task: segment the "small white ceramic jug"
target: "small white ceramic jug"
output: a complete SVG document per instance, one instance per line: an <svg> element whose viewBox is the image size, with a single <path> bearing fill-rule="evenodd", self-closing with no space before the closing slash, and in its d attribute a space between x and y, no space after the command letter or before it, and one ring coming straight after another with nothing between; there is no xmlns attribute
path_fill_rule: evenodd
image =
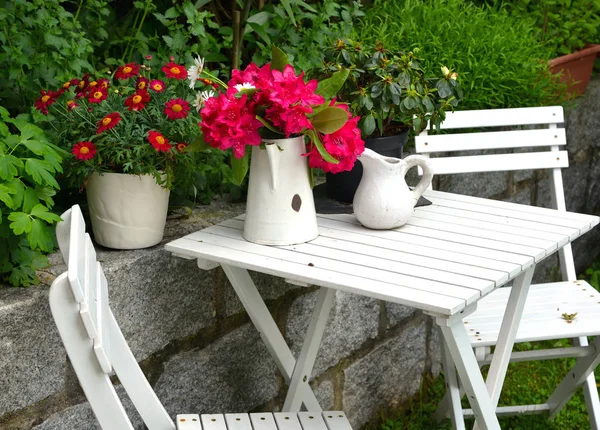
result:
<svg viewBox="0 0 600 430"><path fill-rule="evenodd" d="M358 159L363 167L363 175L353 200L354 213L361 224L366 227L374 229L391 229L404 225L412 215L416 204L422 194L430 186L433 176L433 170L426 157L415 155L409 156L403 159L383 156L367 148ZM420 166L423 170L423 176L412 192L405 182L405 176L408 170L415 166Z"/></svg>

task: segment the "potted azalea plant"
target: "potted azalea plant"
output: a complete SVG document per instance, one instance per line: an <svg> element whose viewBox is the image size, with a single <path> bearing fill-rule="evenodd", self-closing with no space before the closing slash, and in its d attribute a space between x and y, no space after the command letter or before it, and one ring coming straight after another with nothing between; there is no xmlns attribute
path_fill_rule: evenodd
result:
<svg viewBox="0 0 600 430"><path fill-rule="evenodd" d="M285 53L274 47L272 62L260 67L253 63L242 70L233 70L231 79L226 83L220 80L206 70L196 69L195 81L210 86L199 93L199 106L202 119L201 126L205 142L216 148L232 151L233 166L241 180L247 171L249 153L252 148L247 204L243 235L248 241L272 245L286 245L313 240L318 234L311 184L311 168L320 168L327 172L337 172L351 169L365 147L358 126L359 118L351 114L347 104L336 101L335 97L348 75L347 69L338 71L324 81L306 80L303 73L296 73ZM221 92L213 92L215 83L219 86Z"/></svg>
<svg viewBox="0 0 600 430"><path fill-rule="evenodd" d="M406 52L393 52L387 49L379 42L374 46L364 45L360 42L344 39L336 40L332 47L325 52L324 67L323 71L325 75L344 69L349 70L349 76L338 94L339 100L350 104L350 109L361 117L359 127L367 147L383 155L401 158L402 148L408 139L409 130L419 133L427 127L438 127L445 117L445 112L452 109L457 105L463 94L457 79L459 75L442 65L438 74L429 74L422 69L418 49ZM362 175L362 167L358 163L351 172L345 172L337 175L333 172L327 175L327 196L339 201L351 202Z"/></svg>
<svg viewBox="0 0 600 430"><path fill-rule="evenodd" d="M195 163L194 155L187 146L201 134L197 126L199 116L192 106L193 94L189 87L187 68L172 61L165 64L157 74L144 64L128 63L98 79L87 74L80 79L73 79L65 83L60 89L51 91L43 90L34 105L46 118L55 142L72 154L66 162L66 172L71 181L85 187L95 240L103 246L119 249L131 249L149 247L162 241L168 206L169 191L175 183L183 177L190 176Z"/></svg>

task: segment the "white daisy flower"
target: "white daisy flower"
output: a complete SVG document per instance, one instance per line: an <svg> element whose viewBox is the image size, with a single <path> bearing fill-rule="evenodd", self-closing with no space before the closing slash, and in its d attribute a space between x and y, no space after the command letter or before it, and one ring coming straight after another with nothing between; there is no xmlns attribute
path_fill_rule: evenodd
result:
<svg viewBox="0 0 600 430"><path fill-rule="evenodd" d="M247 89L252 89L256 88L255 86L248 82L244 82L246 83L234 85L234 88L240 91Z"/></svg>
<svg viewBox="0 0 600 430"><path fill-rule="evenodd" d="M205 101L209 98L214 97L215 95L214 91L210 90L211 91L202 91L197 93L196 99L193 104L194 108L195 106L198 112L199 112L204 105Z"/></svg>
<svg viewBox="0 0 600 430"><path fill-rule="evenodd" d="M194 65L190 66L188 70L188 78L190 82L189 88L193 89L194 88L197 80L199 79L204 67L204 59L198 56L194 61Z"/></svg>

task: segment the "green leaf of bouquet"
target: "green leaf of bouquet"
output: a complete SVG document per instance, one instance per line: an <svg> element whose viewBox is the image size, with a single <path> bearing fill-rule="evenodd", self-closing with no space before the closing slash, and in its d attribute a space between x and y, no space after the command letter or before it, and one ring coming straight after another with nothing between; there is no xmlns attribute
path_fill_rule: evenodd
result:
<svg viewBox="0 0 600 430"><path fill-rule="evenodd" d="M48 252L52 251L53 247L53 241L52 237L51 228L43 223L41 220L36 219L31 222L31 230L28 232L27 237L32 248L33 249L39 249L43 251Z"/></svg>
<svg viewBox="0 0 600 430"><path fill-rule="evenodd" d="M247 89L243 89L235 93L234 95L236 98L240 98L244 95L248 95L249 99L251 96L259 90L256 88L245 88Z"/></svg>
<svg viewBox="0 0 600 430"><path fill-rule="evenodd" d="M25 213L21 212L12 212L8 217L8 219L13 222L9 226L13 231L17 235L30 232L32 227L32 221L29 215Z"/></svg>
<svg viewBox="0 0 600 430"><path fill-rule="evenodd" d="M281 72L284 70L285 66L290 63L288 57L282 50L275 46L272 47L272 53L271 68L277 70ZM288 5L289 7L289 2Z"/></svg>
<svg viewBox="0 0 600 430"><path fill-rule="evenodd" d="M256 115L256 119L258 119L266 128L275 133L283 135L283 133L279 130L274 127L270 122L258 115Z"/></svg>
<svg viewBox="0 0 600 430"><path fill-rule="evenodd" d="M25 170L32 178L37 184L42 185L47 184L52 186L58 190L59 186L52 173L53 169L51 165L45 161L37 159L32 158L28 158L25 164Z"/></svg>
<svg viewBox="0 0 600 430"><path fill-rule="evenodd" d="M201 135L195 139L192 143L185 148L184 152L200 152L211 148L211 146L206 143L204 139L203 135Z"/></svg>
<svg viewBox="0 0 600 430"><path fill-rule="evenodd" d="M336 96L344 84L349 75L349 69L343 69L339 71L334 73L331 77L326 79L319 82L316 91L316 93L322 96L327 100L331 99Z"/></svg>
<svg viewBox="0 0 600 430"><path fill-rule="evenodd" d="M49 223L57 222L61 221L61 217L49 211L43 204L38 204L31 209L30 215L34 216Z"/></svg>
<svg viewBox="0 0 600 430"><path fill-rule="evenodd" d="M8 180L12 178L18 174L18 168L23 167L22 161L16 157L12 155L8 155L0 154L0 179L4 180Z"/></svg>
<svg viewBox="0 0 600 430"><path fill-rule="evenodd" d="M329 154L320 140L318 135L315 131L311 130L306 134L310 137L310 139L317 149L319 153L325 161L334 164L338 164L339 160L336 159Z"/></svg>
<svg viewBox="0 0 600 430"><path fill-rule="evenodd" d="M232 172L234 184L240 186L242 183L248 171L248 152L246 152L244 156L239 159L234 156L233 153L230 156L230 161Z"/></svg>
<svg viewBox="0 0 600 430"><path fill-rule="evenodd" d="M343 126L348 120L348 114L344 109L333 107L328 107L320 112L312 118L311 122L315 130L325 134L331 134L343 127Z"/></svg>

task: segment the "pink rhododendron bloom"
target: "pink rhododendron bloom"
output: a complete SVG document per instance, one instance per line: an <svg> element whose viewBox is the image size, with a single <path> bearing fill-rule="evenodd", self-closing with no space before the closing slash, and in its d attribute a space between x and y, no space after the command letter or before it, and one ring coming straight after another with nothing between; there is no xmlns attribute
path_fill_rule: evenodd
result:
<svg viewBox="0 0 600 430"><path fill-rule="evenodd" d="M286 137L290 137L290 135L300 133L304 130L314 128L307 117L307 113L312 113L312 108L304 106L299 104L285 108L283 108L279 105L275 104L266 110L266 118L269 119L276 128L281 129L285 133Z"/></svg>

